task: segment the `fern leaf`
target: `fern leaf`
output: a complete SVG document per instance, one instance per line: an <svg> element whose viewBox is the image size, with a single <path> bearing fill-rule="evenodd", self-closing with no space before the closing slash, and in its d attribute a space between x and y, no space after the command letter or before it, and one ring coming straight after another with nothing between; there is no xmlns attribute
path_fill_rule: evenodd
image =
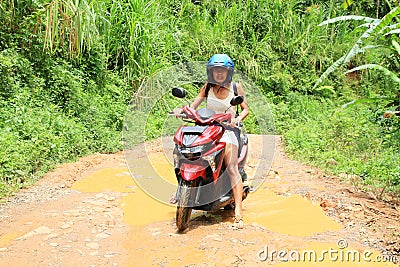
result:
<svg viewBox="0 0 400 267"><path fill-rule="evenodd" d="M347 15L348 16L343 16L337 17L330 19L324 21L319 24L318 25L318 26L322 26L334 23L341 21L347 21L352 20L359 21L363 21L367 23L376 23L380 20L368 17L363 16Z"/></svg>
<svg viewBox="0 0 400 267"><path fill-rule="evenodd" d="M365 64L352 69L346 72L349 73L353 72L355 71L367 69L374 69L382 71L384 74L388 76L400 85L400 78L397 77L395 73L386 68L376 64Z"/></svg>

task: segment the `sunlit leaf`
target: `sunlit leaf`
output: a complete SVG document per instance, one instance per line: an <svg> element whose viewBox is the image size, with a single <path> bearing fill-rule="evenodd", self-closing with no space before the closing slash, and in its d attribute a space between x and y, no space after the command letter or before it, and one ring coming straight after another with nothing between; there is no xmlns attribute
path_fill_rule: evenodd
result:
<svg viewBox="0 0 400 267"><path fill-rule="evenodd" d="M342 104L342 108L346 108L351 105L365 103L379 102L386 101L395 101L400 99L398 98L381 97L377 97L375 98L365 98L354 100L343 105Z"/></svg>
<svg viewBox="0 0 400 267"><path fill-rule="evenodd" d="M346 55L342 57L331 65L320 77L316 82L313 88L315 89L327 76L338 68L338 67L347 63L356 55L363 52L367 49L373 48L375 46L368 46L362 47L366 39L370 39L376 35L378 35L386 29L393 28L392 21L400 12L400 8L397 7L393 9L381 19L375 19L367 17L361 16L342 16L327 20L319 24L319 26L325 25L336 22L341 21L355 20L356 21L364 21L370 23L367 29L358 39L354 44L352 48L348 51ZM398 83L398 79L396 75L388 70L377 67L373 65L364 65L364 67L369 68L382 70L387 75L388 75Z"/></svg>
<svg viewBox="0 0 400 267"><path fill-rule="evenodd" d="M386 33L383 35L385 36L393 34L400 34L400 29L395 29L397 30L393 30Z"/></svg>
<svg viewBox="0 0 400 267"><path fill-rule="evenodd" d="M360 53L363 53L368 50L376 48L381 46L373 45L368 45L364 47L360 49L359 50L358 46L354 47L353 48L346 56L343 56L331 65L328 68L320 77L315 84L313 88L314 89L330 74L336 70L338 68L343 65L347 64L350 60L351 58Z"/></svg>
<svg viewBox="0 0 400 267"><path fill-rule="evenodd" d="M394 18L400 13L400 9L398 5L397 7L393 9L383 17L379 23L378 23L374 32L381 32L381 30L387 26L391 23L392 23L393 19Z"/></svg>
<svg viewBox="0 0 400 267"><path fill-rule="evenodd" d="M399 44L396 40L392 40L392 43L399 55L400 55L400 45Z"/></svg>
<svg viewBox="0 0 400 267"><path fill-rule="evenodd" d="M348 16L343 16L337 17L323 21L322 23L318 24L318 26L322 26L338 22L343 21L363 21L367 23L377 23L381 20L368 17L352 15L346 15Z"/></svg>
<svg viewBox="0 0 400 267"><path fill-rule="evenodd" d="M343 10L344 9L348 9L348 7L354 3L352 0L345 0L342 5Z"/></svg>
<svg viewBox="0 0 400 267"><path fill-rule="evenodd" d="M389 76L392 80L400 84L400 78L397 77L395 73L391 71L386 68L376 64L365 64L352 69L346 72L349 73L356 71L368 69L373 69L382 71L385 75Z"/></svg>

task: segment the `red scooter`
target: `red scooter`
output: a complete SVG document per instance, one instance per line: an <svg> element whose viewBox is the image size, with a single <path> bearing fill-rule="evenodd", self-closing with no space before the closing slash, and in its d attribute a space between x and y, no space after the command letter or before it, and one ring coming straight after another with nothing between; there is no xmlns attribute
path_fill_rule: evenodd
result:
<svg viewBox="0 0 400 267"><path fill-rule="evenodd" d="M176 224L179 231L184 231L188 226L192 210L215 211L219 209L234 209L234 200L229 176L225 170L226 167L223 161L225 150L225 143L219 141L229 124L231 119L231 113L217 114L208 108L203 108L196 111L188 106L184 106L181 114L177 115L185 121L194 123L194 125L181 125L176 132L174 136L175 149L173 153L175 174L178 182L178 188L176 194L177 205L176 218ZM246 174L244 170L248 152L248 140L246 135L241 133L238 158L239 170L243 181L246 180ZM180 88L174 88L172 91L173 96L184 99L186 95L184 90ZM231 106L235 106L240 105L243 101L243 96L236 96L230 101ZM243 186L243 192L242 199L246 198L250 190L249 186Z"/></svg>

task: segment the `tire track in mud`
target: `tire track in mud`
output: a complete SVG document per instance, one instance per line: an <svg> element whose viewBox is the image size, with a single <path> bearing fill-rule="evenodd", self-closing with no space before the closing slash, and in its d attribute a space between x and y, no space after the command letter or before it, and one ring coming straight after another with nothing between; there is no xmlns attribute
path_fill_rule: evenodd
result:
<svg viewBox="0 0 400 267"><path fill-rule="evenodd" d="M346 260L347 256L371 251L370 259L376 261L378 256L383 256L382 251L392 256L399 251L399 214L395 206L371 200L368 195L357 191L347 184L341 184L336 177L329 177L318 170L288 159L283 152L283 146L279 142L273 164L263 184L243 202L245 226L241 231L232 228L232 212L226 211L211 213L197 212L193 214L188 231L184 234L178 234L174 221L175 207L155 201L140 189L130 176L121 153L114 155L96 155L82 159L78 162L64 165L47 175L34 186L19 193L0 208L0 266L263 266L267 265L300 266L399 266L388 262L366 262L363 258ZM158 172L164 176L172 175L156 142L148 153L150 158L159 165ZM249 174L256 168L258 155L252 154L248 163ZM257 147L257 137L253 136L249 145ZM338 251L336 260L329 252ZM345 248L340 248L338 244L347 244ZM304 261L292 261L304 257ZM378 209L378 214L370 213Z"/></svg>

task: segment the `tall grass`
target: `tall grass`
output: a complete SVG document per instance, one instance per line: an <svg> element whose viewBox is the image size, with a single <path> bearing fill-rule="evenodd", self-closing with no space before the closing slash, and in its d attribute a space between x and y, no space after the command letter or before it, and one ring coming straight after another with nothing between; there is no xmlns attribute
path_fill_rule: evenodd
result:
<svg viewBox="0 0 400 267"><path fill-rule="evenodd" d="M108 10L106 18L108 22L102 34L106 49L110 55L109 61L112 67L116 67L122 70L130 80L137 80L142 79L159 69L168 64L169 54L173 51L165 50L168 46L167 41L171 34L169 30L169 17L165 15L165 10L160 6L159 1L132 0L130 1L111 1Z"/></svg>
<svg viewBox="0 0 400 267"><path fill-rule="evenodd" d="M84 49L90 49L93 42L100 40L104 45L107 52L109 67L121 70L130 80L139 84L141 79L150 75L159 69L181 61L206 60L214 53L223 52L230 54L237 62L244 62L238 66L244 71L264 85L269 85L300 78L307 85L299 84L302 88L292 83L288 86L276 89L277 93L285 93L296 88L302 91L309 91L308 85L314 77L314 73L318 72L331 62L332 55L343 52L344 47L337 45L348 35L346 30L334 31L316 26L328 17L340 15L344 12L334 1L319 5L308 5L300 1L240 1L228 2L220 0L195 2L187 0L181 1L105 0L97 1L55 0L43 5L46 10L45 47L54 50L64 44L72 54L79 53ZM295 71L297 67L308 68L311 75L306 76Z"/></svg>
<svg viewBox="0 0 400 267"><path fill-rule="evenodd" d="M40 9L45 9L46 14L45 19L45 33L44 40L45 48L53 52L61 49L67 49L67 52L71 55L78 55L82 53L82 49L85 48L90 49L93 42L95 42L99 35L96 24L96 10L94 8L93 3L85 0L51 0L53 1L39 5Z"/></svg>
<svg viewBox="0 0 400 267"><path fill-rule="evenodd" d="M192 1L188 0L51 0L17 1L0 1L0 55L4 60L0 61L0 100L2 111L0 118L1 136L0 146L14 162L9 161L3 152L0 164L7 167L1 175L5 181L4 185L16 184L25 179L32 179L55 164L94 151L114 151L121 148L120 135L124 112L132 95L137 94L141 84L161 70L186 61L206 61L213 53L227 53L233 58L239 70L254 81L275 104L278 130L287 137L289 150L295 154L307 156L333 141L323 136L324 131L331 133L330 129L336 129L335 138L344 142L348 136L347 130L339 129L341 124L350 125L346 120L352 115L350 111L341 112L333 121L330 116L337 102L359 95L363 89L367 93L385 89L387 85L379 76L371 84L363 80L350 83L342 73L332 73L323 86L312 87L324 70L351 48L357 38L357 29L350 21L342 21L332 27L316 27L320 23L329 18L346 15L352 10L343 9L341 1L325 1L316 5L313 1L295 0L276 1L258 0L237 1L215 0ZM29 130L38 122L35 116L40 117L40 106L48 107L43 112L48 118L47 125L33 133ZM294 101L293 92L322 99L324 105L317 105L315 101L306 102L307 97ZM13 120L11 114L16 109L36 111L19 116L21 120ZM362 120L366 124L363 134L371 127L374 137L381 135L374 132L380 129ZM68 125L61 126L67 133L50 123L62 120ZM364 146L365 140L354 139L354 147ZM45 151L39 164L34 158L38 155L36 151ZM379 168L381 173L386 172L389 165L381 164ZM363 155L364 149L356 149L351 153ZM329 154L320 154L320 165ZM69 136L74 133L82 138L77 140ZM317 123L327 126L322 129L317 129ZM331 153L336 153L335 147L329 145ZM154 111L155 116L162 113L160 109ZM52 146L46 139L57 147L50 149L45 147ZM13 121L12 127L6 126L9 120ZM332 126L327 122L336 122L338 126ZM157 127L158 120L154 120L153 127ZM375 149L374 153L386 153ZM379 161L371 161L371 167ZM370 167L365 173L373 173ZM23 149L28 151L21 157ZM61 133L61 139L54 138ZM377 83L382 88L374 88ZM309 125L308 132L304 125ZM318 113L327 115L319 117Z"/></svg>

